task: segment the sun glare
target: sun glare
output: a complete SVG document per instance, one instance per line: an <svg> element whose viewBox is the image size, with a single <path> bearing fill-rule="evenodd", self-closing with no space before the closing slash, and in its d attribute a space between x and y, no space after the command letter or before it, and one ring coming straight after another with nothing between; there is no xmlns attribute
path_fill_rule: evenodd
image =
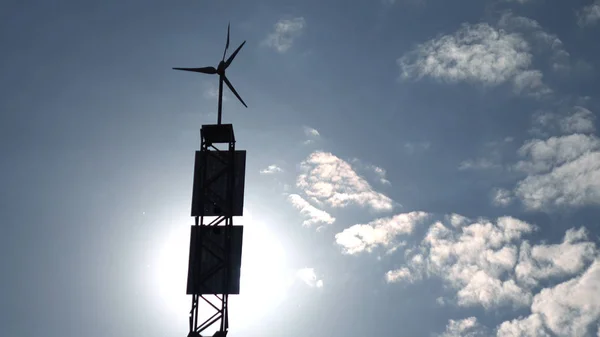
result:
<svg viewBox="0 0 600 337"><path fill-rule="evenodd" d="M189 312L191 303L191 297L185 295L186 287L188 261L189 251L189 234L190 230L189 226L180 226L171 231L165 239L163 245L160 249L155 276L158 284L158 291L161 301L161 305L165 306L171 313L182 314Z"/></svg>
<svg viewBox="0 0 600 337"><path fill-rule="evenodd" d="M253 220L252 215L248 214L234 222L237 225L244 225L240 295L233 295L229 297L230 309L230 329L238 331L247 328L270 313L286 296L287 290L293 282L294 274L287 266L286 252L266 224ZM186 324L191 304L191 296L185 295L189 252L189 242L190 226L182 226L172 230L166 238L158 256L157 266L155 275L160 296L160 302L169 312L169 316L179 316L174 320L182 324ZM214 311L206 306L205 311L201 305L201 312L207 312L209 317Z"/></svg>

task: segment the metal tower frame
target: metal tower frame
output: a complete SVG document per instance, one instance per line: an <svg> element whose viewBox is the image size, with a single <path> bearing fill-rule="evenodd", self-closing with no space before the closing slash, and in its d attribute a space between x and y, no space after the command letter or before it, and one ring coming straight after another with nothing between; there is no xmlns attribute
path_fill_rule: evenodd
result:
<svg viewBox="0 0 600 337"><path fill-rule="evenodd" d="M202 185L200 206L208 204L213 206L212 213L222 213L210 222L206 222L207 207L200 207L200 216L195 216L195 226L207 227L223 225L225 240L225 246L223 251L216 250L197 236L195 242L200 244L216 258L219 262L209 270L200 272L200 280L194 280L199 283L203 283L218 272L224 269L225 273L222 286L223 293L219 294L216 289L210 289L210 285L205 286L214 295L192 294L192 305L189 318L190 330L190 336L197 336L205 330L218 322L220 327L214 336L226 336L229 327L228 314L228 299L231 273L230 262L233 221L233 202L235 171L235 140L232 125L211 125L218 132L206 132L206 124L201 131L201 155L202 167L206 168L210 157L224 164L225 168L209 177L208 169L203 169L201 175ZM208 304L215 310L214 314L202 322L198 319L200 299ZM210 186L222 176L227 180L227 194L224 199ZM222 150L216 147L217 143L227 143L227 150ZM193 234L200 236L202 229L192 230ZM190 250L190 264L196 262L192 260L194 255ZM208 296L213 296L216 300L211 301ZM227 137L228 132L231 137ZM190 247L192 251L195 247Z"/></svg>

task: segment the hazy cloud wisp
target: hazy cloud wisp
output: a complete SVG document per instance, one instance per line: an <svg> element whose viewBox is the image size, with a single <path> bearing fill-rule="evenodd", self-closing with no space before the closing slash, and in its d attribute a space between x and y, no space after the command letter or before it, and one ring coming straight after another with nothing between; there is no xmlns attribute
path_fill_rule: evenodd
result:
<svg viewBox="0 0 600 337"><path fill-rule="evenodd" d="M267 36L267 37L262 43L275 49L278 53L285 53L291 48L296 38L298 38L302 33L306 25L306 20L302 17L299 17L291 19L283 19L278 21L274 26L274 31Z"/></svg>

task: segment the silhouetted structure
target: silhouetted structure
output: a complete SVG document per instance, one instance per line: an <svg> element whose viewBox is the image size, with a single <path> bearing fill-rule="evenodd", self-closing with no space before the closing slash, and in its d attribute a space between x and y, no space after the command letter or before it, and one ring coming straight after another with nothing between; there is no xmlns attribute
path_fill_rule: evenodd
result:
<svg viewBox="0 0 600 337"><path fill-rule="evenodd" d="M227 41L222 60L217 68L212 67L196 68L173 68L179 70L184 70L210 74L219 74L218 123L214 125L202 125L200 151L196 151L191 216L195 218L195 223L191 228L189 263L186 294L192 295L192 307L190 312L188 337L199 337L204 330L218 323L219 327L214 337L227 336L229 324L228 317L228 294L239 294L243 227L233 225L233 216L243 216L243 211L246 151L235 151L235 137L232 124L221 124L223 84L224 81L240 101L246 106L225 75L226 70L245 43L243 42L225 62L225 57L229 44L229 26L228 24ZM202 321L198 320L200 298L214 308L214 314Z"/></svg>
<svg viewBox="0 0 600 337"><path fill-rule="evenodd" d="M217 124L221 124L222 116L222 104L223 84L224 82L245 107L248 107L243 100L239 95L231 83L225 75L225 71L231 64L233 60L237 54L247 41L244 41L231 55L225 62L225 57L229 46L230 26L228 25L227 39L225 48L222 59L219 64L217 68L211 66L207 67L195 68L174 68L172 69L186 71L197 72L207 74L219 74L219 84L218 107L218 120Z"/></svg>

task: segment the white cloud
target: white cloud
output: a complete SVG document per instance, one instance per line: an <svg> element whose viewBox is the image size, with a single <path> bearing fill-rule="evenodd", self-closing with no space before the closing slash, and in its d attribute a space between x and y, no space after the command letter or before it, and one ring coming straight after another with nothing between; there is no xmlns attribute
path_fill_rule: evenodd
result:
<svg viewBox="0 0 600 337"><path fill-rule="evenodd" d="M312 137L316 138L320 137L320 135L319 131L313 128L306 126L304 128L305 135L308 137Z"/></svg>
<svg viewBox="0 0 600 337"><path fill-rule="evenodd" d="M315 129L307 126L304 126L304 133L307 138L304 143L306 144L310 144L315 142L320 139L321 136L318 130Z"/></svg>
<svg viewBox="0 0 600 337"><path fill-rule="evenodd" d="M391 185L390 181L386 179L386 177L387 171L384 169L378 166L372 165L367 166L378 176L379 180L379 182L385 185Z"/></svg>
<svg viewBox="0 0 600 337"><path fill-rule="evenodd" d="M552 93L552 90L545 85L543 81L543 74L538 70L527 70L520 73L516 74L513 80L513 86L515 93L520 94L526 95L530 95L536 97L540 97L548 95Z"/></svg>
<svg viewBox="0 0 600 337"><path fill-rule="evenodd" d="M407 265L395 271L388 272L388 279L413 281L423 277L436 275L444 280L456 293L458 305L469 307L480 305L487 309L503 306L523 307L530 304L531 294L528 289L521 287L510 275L517 262L519 248L516 244L524 234L531 233L535 227L527 223L511 217L501 217L494 223L483 220L464 226L466 218L461 217L460 225L449 228L439 221L431 225L426 235L414 253L409 253ZM455 215L447 218L459 218Z"/></svg>
<svg viewBox="0 0 600 337"><path fill-rule="evenodd" d="M542 53L548 52L550 55L549 63L553 70L568 70L570 67L570 54L565 50L563 42L554 34L546 32L537 21L529 18L514 15L510 12L503 14L498 23L499 27L509 32L521 34L525 36L530 45L538 51ZM539 78L541 86L541 73L537 74L533 74L533 78Z"/></svg>
<svg viewBox="0 0 600 337"><path fill-rule="evenodd" d="M577 207L600 204L600 139L592 133L595 131L595 115L589 110L580 106L576 106L567 111L555 112L542 111L535 114L533 120L534 125L531 131L541 137L526 141L519 149L517 153L522 159L513 166L514 170L523 172L527 174L525 178L517 182L513 192L526 208L533 210L555 210L567 207Z"/></svg>
<svg viewBox="0 0 600 337"><path fill-rule="evenodd" d="M386 273L385 278L388 283L394 283L402 281L413 282L416 278L413 272L412 272L408 268L404 267L396 270L391 270Z"/></svg>
<svg viewBox="0 0 600 337"><path fill-rule="evenodd" d="M369 183L363 178L358 175L347 162L327 152L316 151L309 156L306 160L301 163L301 168L303 173L298 176L297 181L297 186L303 190L306 195L320 202L323 202L332 207L341 208L346 207L352 204L368 207L376 211L391 211L394 205L393 201L388 197L373 190Z"/></svg>
<svg viewBox="0 0 600 337"><path fill-rule="evenodd" d="M563 134L582 133L588 134L595 132L595 124L594 126L595 116L591 111L581 106L576 106L564 114L548 112L539 112L533 115L533 124L532 133L541 135L545 135L548 133L559 133Z"/></svg>
<svg viewBox="0 0 600 337"><path fill-rule="evenodd" d="M447 301L443 296L435 301L440 305L454 303L463 307L480 306L488 310L508 306L520 310L530 308L530 315L506 321L498 325L495 332L498 337L529 336L588 336L590 332L596 333L600 315L600 255L595 243L589 240L587 230L583 228L571 228L565 232L562 242L532 244L523 237L537 230L536 226L509 216L501 217L492 222L485 219L473 220L458 214L450 214L443 217L451 226L438 221L431 224L421 242L404 250L405 264L386 272L384 276L387 283L414 283L426 278L438 277L445 281L446 288L455 291L456 300ZM376 247L388 248L398 243L402 236L413 233L416 225L432 218L431 213L413 212L399 215L394 218L378 219L366 225L353 226L336 235L336 242L349 254L372 251ZM474 316L461 320L450 320L442 336L491 336L492 331L478 323Z"/></svg>
<svg viewBox="0 0 600 337"><path fill-rule="evenodd" d="M589 335L588 331L595 327L600 317L600 260L596 259L582 275L549 288L542 289L534 298L531 307L532 314L528 317L501 324L497 336L549 336L549 334L541 331L550 330L555 336L585 337ZM540 330L540 334L533 333Z"/></svg>
<svg viewBox="0 0 600 337"><path fill-rule="evenodd" d="M530 66L532 57L529 46L525 40L517 34L508 34L498 30L485 23L473 25L465 24L453 35L447 35L426 42L420 45L414 50L398 60L404 78L421 78L425 76L429 76L450 82L456 82L463 81L481 83L487 85L497 85L505 82Z"/></svg>
<svg viewBox="0 0 600 337"><path fill-rule="evenodd" d="M498 168L501 166L499 164L489 159L485 158L480 158L473 160L474 159L469 159L464 161L460 163L458 169L462 171L469 170L482 170Z"/></svg>
<svg viewBox="0 0 600 337"><path fill-rule="evenodd" d="M580 26L587 26L595 24L600 20L600 0L596 0L591 4L584 7L578 12L578 22Z"/></svg>
<svg viewBox="0 0 600 337"><path fill-rule="evenodd" d="M516 164L516 168L523 171L531 173L535 173L548 171L554 167L567 163L576 159L587 153L600 149L600 139L594 136L590 136L583 134L573 134L566 136L554 137L544 140L539 139L529 140L517 150L519 155L528 159L520 161Z"/></svg>
<svg viewBox="0 0 600 337"><path fill-rule="evenodd" d="M587 230L583 227L579 228L581 229L576 230L572 228L572 229L567 230L566 234L565 232L564 242L571 243L587 240L588 238L588 234Z"/></svg>
<svg viewBox="0 0 600 337"><path fill-rule="evenodd" d="M493 190L492 199L492 203L497 206L501 206L503 207L507 206L512 203L513 199L512 192L508 190L500 188Z"/></svg>
<svg viewBox="0 0 600 337"><path fill-rule="evenodd" d="M296 18L279 20L274 26L274 32L270 33L262 43L275 49L280 53L284 53L292 47L294 40L300 36L306 25L305 19L301 17Z"/></svg>
<svg viewBox="0 0 600 337"><path fill-rule="evenodd" d="M283 172L283 169L276 165L269 165L267 168L260 170L260 173L263 174L273 174Z"/></svg>
<svg viewBox="0 0 600 337"><path fill-rule="evenodd" d="M515 93L539 97L546 96L552 92L543 81L543 75L539 70L531 69L534 52L550 50L552 67L557 70L569 67L569 53L565 50L561 40L554 35L545 32L535 20L506 13L500 19L496 26L487 23L471 24L463 24L459 30L452 35L441 36L419 45L412 51L399 58L397 62L401 70L401 77L405 79L411 78L418 79L429 77L449 83L466 82L490 86L496 86L506 83L512 83Z"/></svg>
<svg viewBox="0 0 600 337"><path fill-rule="evenodd" d="M568 136L552 137L546 140L537 139L526 142L519 150L519 155L527 157L527 160L519 161L515 167L520 170L529 173L527 177L519 182L515 189L515 195L520 198L524 205L530 209L547 209L553 206L580 206L592 204L600 204L600 141L597 137L581 134L573 134Z"/></svg>
<svg viewBox="0 0 600 337"><path fill-rule="evenodd" d="M458 304L462 306L473 306L480 305L488 309L505 305L510 304L514 307L522 307L528 304L531 300L531 296L529 292L518 286L514 280L508 280L504 281L482 270L474 272L469 281L463 288L458 291Z"/></svg>
<svg viewBox="0 0 600 337"><path fill-rule="evenodd" d="M419 151L424 151L429 149L432 143L428 142L405 142L404 147L405 151L409 154L413 154Z"/></svg>
<svg viewBox="0 0 600 337"><path fill-rule="evenodd" d="M452 226L456 228L461 227L465 225L467 225L470 220L470 219L462 215L453 213L454 214L447 215L445 218L449 221Z"/></svg>
<svg viewBox="0 0 600 337"><path fill-rule="evenodd" d="M587 232L582 228L578 230L571 229L566 232L563 242L559 244L554 244L548 245L544 244L532 246L527 242L523 242L520 249L519 261L515 269L515 274L517 281L530 287L537 286L539 282L558 277L572 276L579 273L593 261L596 256L596 246L591 242L579 242L587 239Z"/></svg>
<svg viewBox="0 0 600 337"><path fill-rule="evenodd" d="M380 177L385 178L386 172L386 170L380 167L376 166L371 166L371 167L375 173L377 173Z"/></svg>
<svg viewBox="0 0 600 337"><path fill-rule="evenodd" d="M218 96L218 89L210 87L211 88L207 88L204 93L205 97L210 98L217 98Z"/></svg>
<svg viewBox="0 0 600 337"><path fill-rule="evenodd" d="M425 258L422 254L416 254L411 257L409 261L411 268L406 267L402 267L394 270L390 270L386 272L385 277L387 283L398 283L402 282L407 283L414 283L423 279L425 276L424 268L426 267L426 263ZM406 251L405 254L410 254L410 251Z"/></svg>
<svg viewBox="0 0 600 337"><path fill-rule="evenodd" d="M386 169L376 165L365 163L357 158L353 158L350 162L357 171L369 171L369 173L374 173L375 177L378 181L380 183L384 185L391 185L391 183L386 177L387 173Z"/></svg>
<svg viewBox="0 0 600 337"><path fill-rule="evenodd" d="M470 317L460 320L449 320L446 330L443 334L439 335L439 337L482 337L489 336L488 332L483 326L479 324L476 317Z"/></svg>
<svg viewBox="0 0 600 337"><path fill-rule="evenodd" d="M297 271L297 277L310 287L322 288L323 286L323 280L319 279L318 278L315 272L314 268L304 268Z"/></svg>
<svg viewBox="0 0 600 337"><path fill-rule="evenodd" d="M565 117L559 121L561 130L566 133L591 133L595 131L594 121L595 117L591 111L587 109L582 107L576 106L570 115Z"/></svg>
<svg viewBox="0 0 600 337"><path fill-rule="evenodd" d="M533 126L530 132L536 134L544 135L548 131L556 127L557 127L557 122L558 114L552 113L545 111L538 111L532 116L533 122Z"/></svg>
<svg viewBox="0 0 600 337"><path fill-rule="evenodd" d="M212 99L218 99L218 95L219 93L218 89L215 85L211 83L205 82L204 86L204 90L203 94L205 98ZM228 101L229 99L228 94L227 96L224 92L222 97L223 101Z"/></svg>
<svg viewBox="0 0 600 337"><path fill-rule="evenodd" d="M420 244L405 251L406 264L395 270L388 271L385 275L387 283L407 282L412 283L426 277L438 276L451 288L456 291L457 305L466 307L479 306L489 309L510 305L515 309L529 307L530 315L506 321L498 325L496 332L497 337L532 336L565 336L583 337L596 330L600 317L600 258L595 243L589 241L587 231L583 228L567 230L561 243L555 244L531 244L522 237L537 229L532 225L511 217L500 217L494 224L483 219L473 222L462 216L454 214L444 217L449 221L455 220L451 228L440 222L433 223ZM458 321L450 320L444 336L490 336L490 332L473 317ZM446 303L445 299L438 299L437 303ZM535 293L541 284L546 287Z"/></svg>
<svg viewBox="0 0 600 337"><path fill-rule="evenodd" d="M542 174L529 176L518 183L516 188L515 193L522 201L527 208L532 209L544 209L548 210L554 206L566 206L577 207L594 204L600 204L600 152L596 151L587 153L574 160L552 169L552 171Z"/></svg>
<svg viewBox="0 0 600 337"><path fill-rule="evenodd" d="M346 229L335 235L336 243L342 247L344 253L349 254L355 254L363 252L370 252L375 248L380 246L388 248L397 243L397 237L401 235L407 235L412 233L416 225L420 223L427 218L428 214L423 212L411 212L374 220L366 224L358 224Z"/></svg>
<svg viewBox="0 0 600 337"><path fill-rule="evenodd" d="M312 205L302 197L296 194L292 194L288 196L288 200L291 202L293 206L297 208L303 216L308 217L308 219L303 222L303 226L310 227L319 224L331 224L335 222L335 218L325 211L319 209Z"/></svg>
<svg viewBox="0 0 600 337"><path fill-rule="evenodd" d="M510 321L506 321L501 324L498 328L497 333L497 337L551 337L544 326L543 319L540 315L534 314L526 318L522 319L517 319Z"/></svg>

